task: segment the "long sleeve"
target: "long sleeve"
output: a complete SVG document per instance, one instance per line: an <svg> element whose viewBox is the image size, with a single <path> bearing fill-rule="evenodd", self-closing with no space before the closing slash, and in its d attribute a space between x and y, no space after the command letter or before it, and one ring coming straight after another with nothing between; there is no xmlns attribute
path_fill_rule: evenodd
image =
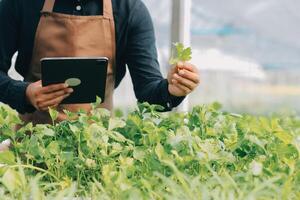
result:
<svg viewBox="0 0 300 200"><path fill-rule="evenodd" d="M18 29L19 19L17 15L17 5L15 4L16 0L2 0L0 3L0 101L9 105L21 113L28 111L32 111L32 107L26 103L25 93L28 83L14 80L8 76L8 71L11 65L11 60L13 55L18 49L18 40L19 42L18 33L19 33Z"/></svg>
<svg viewBox="0 0 300 200"><path fill-rule="evenodd" d="M126 45L126 57L125 59L128 66L134 87L135 94L139 102L148 102L152 104L158 104L164 106L167 111L179 105L183 101L184 97L176 97L169 94L168 87L168 81L164 79L160 71L160 67L158 62L154 30L152 20L148 11L144 4L140 1L137 0L129 19L128 41Z"/></svg>

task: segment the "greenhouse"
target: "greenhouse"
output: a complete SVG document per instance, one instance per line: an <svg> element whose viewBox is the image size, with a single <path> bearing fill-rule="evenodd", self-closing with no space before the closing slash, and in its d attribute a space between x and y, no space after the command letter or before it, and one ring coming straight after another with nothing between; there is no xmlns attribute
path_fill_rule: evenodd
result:
<svg viewBox="0 0 300 200"><path fill-rule="evenodd" d="M0 0L0 200L67 200L98 200L141 199L174 200L300 200L300 43L298 39L300 32L300 2L293 0L240 1L230 0L163 0Z"/></svg>

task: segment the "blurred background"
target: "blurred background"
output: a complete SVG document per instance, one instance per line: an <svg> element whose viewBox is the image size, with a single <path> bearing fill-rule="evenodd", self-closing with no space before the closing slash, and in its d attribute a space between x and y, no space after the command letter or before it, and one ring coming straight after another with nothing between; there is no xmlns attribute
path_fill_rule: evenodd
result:
<svg viewBox="0 0 300 200"><path fill-rule="evenodd" d="M159 56L162 71L165 76L169 67L168 63L172 41L177 39L179 29L183 26L184 42L193 48L193 64L199 67L202 81L200 86L188 99L185 103L185 109L190 109L195 105L217 101L223 104L225 110L233 112L248 112L256 114L262 114L284 110L300 113L300 11L300 0L225 0L143 0L150 12L155 26ZM132 109L137 103L135 99L129 73L115 93L115 107L124 110ZM12 69L11 74L16 76ZM186 17L182 22L182 17Z"/></svg>
<svg viewBox="0 0 300 200"><path fill-rule="evenodd" d="M223 104L224 109L234 112L248 112L256 114L275 112L285 110L294 111L300 113L300 11L300 0L250 0L191 0L191 9L190 26L189 32L193 51L193 62L200 70L202 82L199 88L188 98L188 107L191 108L195 105L217 101ZM166 75L170 54L172 22L172 10L175 0L143 0L147 6L152 16L156 31L157 43L162 72ZM126 107L134 105L135 101L129 77L127 77L117 92L116 96L122 95L122 99L115 97L116 106Z"/></svg>

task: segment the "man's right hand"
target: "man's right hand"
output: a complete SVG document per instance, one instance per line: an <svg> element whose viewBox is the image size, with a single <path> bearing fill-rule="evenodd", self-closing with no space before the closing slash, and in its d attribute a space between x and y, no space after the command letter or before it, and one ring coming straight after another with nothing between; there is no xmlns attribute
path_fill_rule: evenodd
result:
<svg viewBox="0 0 300 200"><path fill-rule="evenodd" d="M50 107L56 107L67 97L73 92L73 88L68 88L68 85L64 83L60 84L55 84L44 87L42 87L42 85L41 81L37 81L37 82L32 83L27 87L26 92L26 96L29 103L34 106L37 110L42 111L48 111L49 106Z"/></svg>

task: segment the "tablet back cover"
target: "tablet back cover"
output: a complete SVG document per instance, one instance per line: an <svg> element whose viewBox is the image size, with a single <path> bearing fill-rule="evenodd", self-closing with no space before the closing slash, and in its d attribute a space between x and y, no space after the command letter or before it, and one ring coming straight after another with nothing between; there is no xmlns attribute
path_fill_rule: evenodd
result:
<svg viewBox="0 0 300 200"><path fill-rule="evenodd" d="M75 90L70 96L63 100L62 104L70 104L91 103L95 102L97 96L101 98L103 102L105 99L105 93L107 72L107 68L108 60L105 58L47 58L42 60L42 82L43 86L45 86L53 84L69 82L78 86L69 85Z"/></svg>

